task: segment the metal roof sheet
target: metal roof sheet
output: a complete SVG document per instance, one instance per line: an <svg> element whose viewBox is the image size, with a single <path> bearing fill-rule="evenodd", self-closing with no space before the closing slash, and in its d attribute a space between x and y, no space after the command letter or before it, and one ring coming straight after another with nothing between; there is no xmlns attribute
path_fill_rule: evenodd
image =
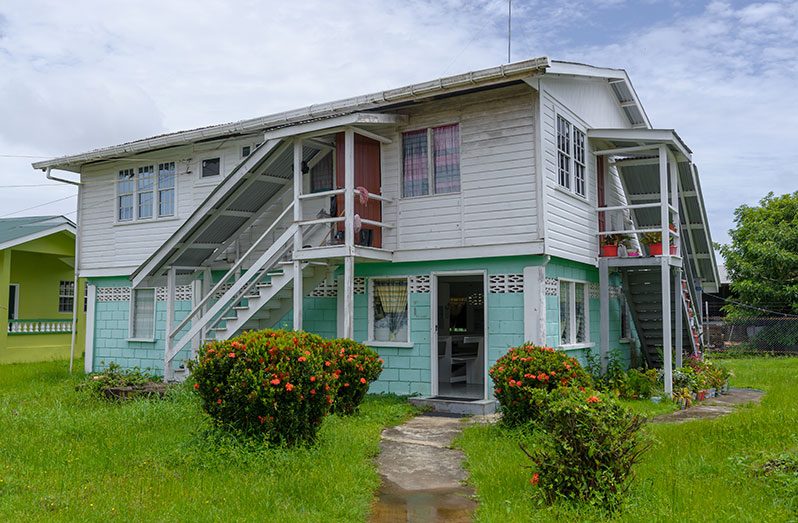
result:
<svg viewBox="0 0 798 523"><path fill-rule="evenodd" d="M14 218L8 218L0 219L0 247L5 248L11 247L30 240L32 236L39 236L46 235L47 231L57 232L61 230L66 230L74 235L76 227L72 221L63 216L53 215L48 216L33 216Z"/></svg>

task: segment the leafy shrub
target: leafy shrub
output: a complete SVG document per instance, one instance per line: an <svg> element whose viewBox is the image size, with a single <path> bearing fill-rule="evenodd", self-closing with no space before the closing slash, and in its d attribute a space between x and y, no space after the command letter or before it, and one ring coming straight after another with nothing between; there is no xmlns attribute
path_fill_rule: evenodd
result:
<svg viewBox="0 0 798 523"><path fill-rule="evenodd" d="M324 417L331 409L338 387L340 371L321 337L310 333L275 330L244 332L234 339L207 343L201 350L197 362L190 362L196 389L202 400L202 406L216 424L248 436L262 437L270 443L290 445L313 442Z"/></svg>
<svg viewBox="0 0 798 523"><path fill-rule="evenodd" d="M116 362L111 362L105 370L101 372L88 375L85 380L77 386L78 390L85 391L98 396L112 397L105 393L107 390L122 387L141 387L153 383L160 383L162 379L158 376L144 371L137 367L130 369L123 369Z"/></svg>
<svg viewBox="0 0 798 523"><path fill-rule="evenodd" d="M501 406L503 422L511 426L523 424L535 419L539 413L541 402L545 400L545 393L560 387L591 387L591 379L576 359L549 347L541 347L529 343L511 349L494 364L489 371L494 383L494 394Z"/></svg>
<svg viewBox="0 0 798 523"><path fill-rule="evenodd" d="M383 368L383 361L375 351L364 345L349 339L336 339L325 343L327 349L336 360L336 368L340 371L338 392L333 402L333 412L340 414L347 415L355 413L368 391L369 385L379 377Z"/></svg>
<svg viewBox="0 0 798 523"><path fill-rule="evenodd" d="M626 490L633 466L650 446L640 432L644 419L625 408L610 396L589 390L583 391L576 388L562 388L549 392L542 405L540 421L547 434L533 452L527 454L533 462L534 473L530 482L540 489L545 500L550 503L562 499L585 502L612 510L617 507L621 496Z"/></svg>

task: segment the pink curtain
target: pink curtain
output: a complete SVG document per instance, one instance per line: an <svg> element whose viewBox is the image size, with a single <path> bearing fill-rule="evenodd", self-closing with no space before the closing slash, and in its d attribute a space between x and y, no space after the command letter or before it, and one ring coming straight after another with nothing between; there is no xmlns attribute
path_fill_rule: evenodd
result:
<svg viewBox="0 0 798 523"><path fill-rule="evenodd" d="M425 128L424 130L414 131L403 133L403 196L408 197L426 195L429 191L427 159L428 150L427 141L427 132Z"/></svg>
<svg viewBox="0 0 798 523"><path fill-rule="evenodd" d="M433 129L433 140L435 155L434 161L435 189L435 193L448 193L460 191L460 171L459 128L458 124L437 127Z"/></svg>

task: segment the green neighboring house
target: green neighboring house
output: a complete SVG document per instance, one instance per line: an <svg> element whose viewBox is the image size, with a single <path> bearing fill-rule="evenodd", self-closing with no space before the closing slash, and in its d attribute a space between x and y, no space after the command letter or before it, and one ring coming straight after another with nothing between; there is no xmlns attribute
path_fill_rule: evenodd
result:
<svg viewBox="0 0 798 523"><path fill-rule="evenodd" d="M23 362L68 358L72 337L73 314L76 298L74 279L76 224L62 216L38 216L0 219L0 363ZM79 305L78 311L82 314L84 308Z"/></svg>

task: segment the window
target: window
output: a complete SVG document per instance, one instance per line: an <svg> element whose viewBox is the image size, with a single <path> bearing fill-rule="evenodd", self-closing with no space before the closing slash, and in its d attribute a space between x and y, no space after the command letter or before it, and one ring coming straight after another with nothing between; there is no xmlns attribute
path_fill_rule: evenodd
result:
<svg viewBox="0 0 798 523"><path fill-rule="evenodd" d="M455 193L460 191L460 148L459 123L432 128L406 132L402 136L403 158L403 197L421 196L431 194Z"/></svg>
<svg viewBox="0 0 798 523"><path fill-rule="evenodd" d="M251 146L243 146L241 150L241 157L244 158L248 157L251 153Z"/></svg>
<svg viewBox="0 0 798 523"><path fill-rule="evenodd" d="M119 171L117 182L117 203L118 211L117 215L119 221L132 221L134 216L133 207L135 187L135 175L133 169L124 169Z"/></svg>
<svg viewBox="0 0 798 523"><path fill-rule="evenodd" d="M74 298L75 294L74 281L60 281L59 286L59 294L58 313L71 313L74 309Z"/></svg>
<svg viewBox="0 0 798 523"><path fill-rule="evenodd" d="M150 340L154 339L155 314L155 289L151 288L143 288L141 289L133 289L132 293L130 327L130 338L140 340Z"/></svg>
<svg viewBox="0 0 798 523"><path fill-rule="evenodd" d="M334 154L328 154L312 167L310 171L310 188L312 193L325 191L333 189L334 161Z"/></svg>
<svg viewBox="0 0 798 523"><path fill-rule="evenodd" d="M160 163L158 167L158 217L174 216L175 200L174 196L175 184L175 162L169 162L167 163Z"/></svg>
<svg viewBox="0 0 798 523"><path fill-rule="evenodd" d="M557 145L558 185L582 197L586 197L587 193L586 172L586 135L564 118L557 115Z"/></svg>
<svg viewBox="0 0 798 523"><path fill-rule="evenodd" d="M371 308L371 316L369 328L369 335L370 341L387 342L408 342L408 294L407 279L370 279Z"/></svg>
<svg viewBox="0 0 798 523"><path fill-rule="evenodd" d="M585 344L589 342L588 319L588 302L587 283L560 280L560 295L559 299L560 313L560 345L569 345Z"/></svg>
<svg viewBox="0 0 798 523"><path fill-rule="evenodd" d="M219 175L221 171L221 160L218 156L217 158L204 159L201 163L201 177L203 178L215 176Z"/></svg>
<svg viewBox="0 0 798 523"><path fill-rule="evenodd" d="M145 219L152 218L153 214L153 196L155 180L154 179L154 167L151 165L138 168L137 184L138 200L138 206L137 215L138 219Z"/></svg>
<svg viewBox="0 0 798 523"><path fill-rule="evenodd" d="M149 165L119 170L117 180L117 221L124 222L139 220L150 220L156 218L175 216L175 195L176 179L175 162L165 162L157 164L157 173L154 165Z"/></svg>
<svg viewBox="0 0 798 523"><path fill-rule="evenodd" d="M10 284L9 288L8 309L8 320L13 320L18 319L19 290L19 284Z"/></svg>

